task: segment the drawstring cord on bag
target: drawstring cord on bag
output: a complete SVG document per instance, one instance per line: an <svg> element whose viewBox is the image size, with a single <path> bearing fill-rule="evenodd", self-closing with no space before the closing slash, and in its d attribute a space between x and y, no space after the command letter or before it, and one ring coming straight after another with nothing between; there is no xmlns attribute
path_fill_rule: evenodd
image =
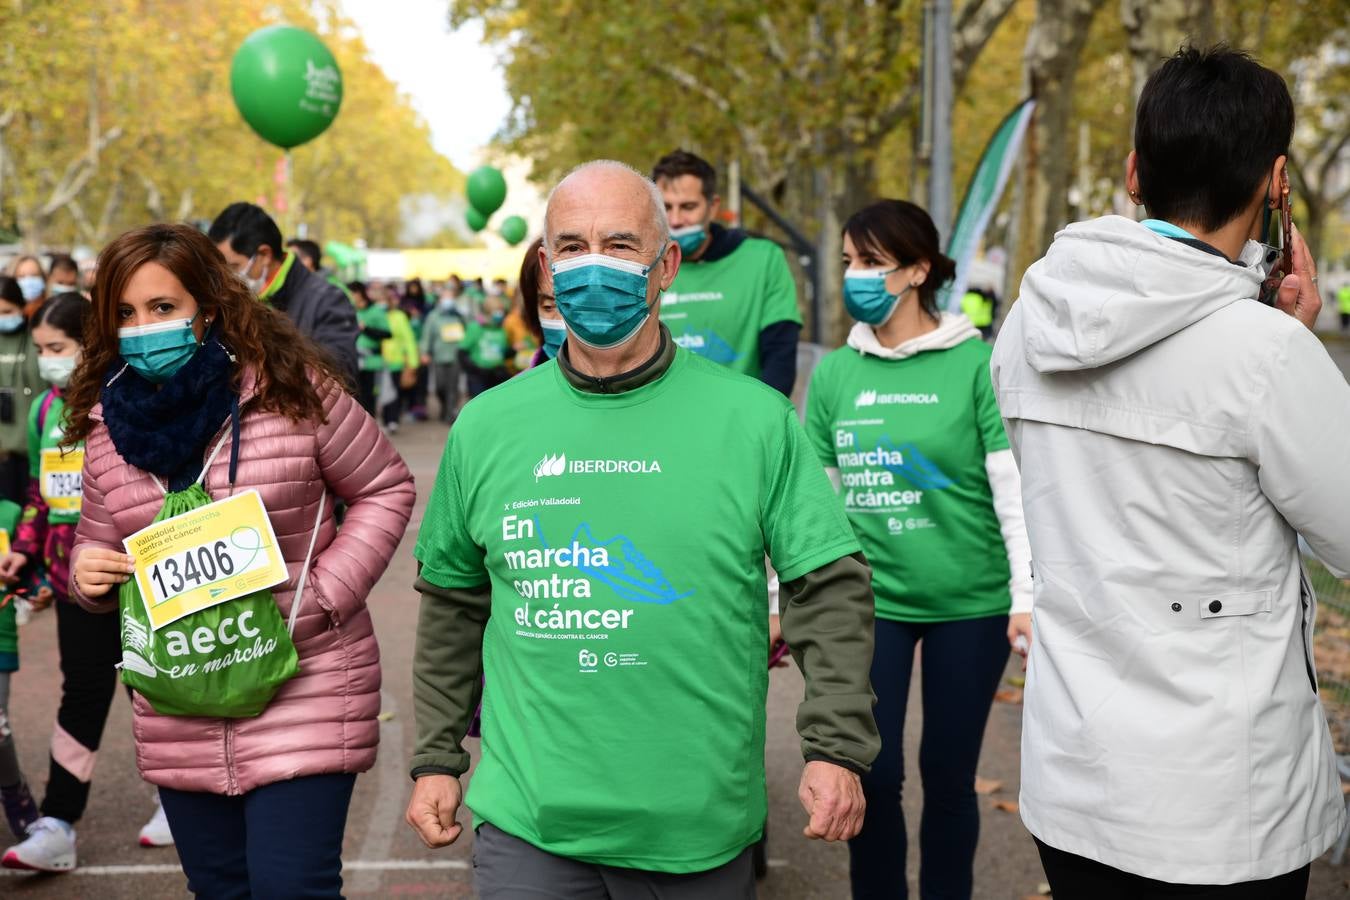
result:
<svg viewBox="0 0 1350 900"><path fill-rule="evenodd" d="M229 485L232 493L237 478L238 462L238 450L240 443L240 426L239 403L237 395L232 402L230 431L219 440L206 459L202 470L195 483L204 486L207 475L227 440L232 441L229 469ZM292 636L302 599L326 505L327 490L326 485L319 499L318 509L307 552L297 583L288 620L288 634ZM168 490L159 478L155 475L152 479L167 497Z"/></svg>
<svg viewBox="0 0 1350 900"><path fill-rule="evenodd" d="M318 510L308 549L292 600L291 608L288 620L288 633L293 637L295 624L302 601L305 586L320 528L325 507L327 490L325 485L319 500Z"/></svg>

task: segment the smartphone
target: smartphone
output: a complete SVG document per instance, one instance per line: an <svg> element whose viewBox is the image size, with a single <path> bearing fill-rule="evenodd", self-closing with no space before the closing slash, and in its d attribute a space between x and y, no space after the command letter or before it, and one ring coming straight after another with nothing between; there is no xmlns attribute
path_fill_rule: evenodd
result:
<svg viewBox="0 0 1350 900"><path fill-rule="evenodd" d="M1270 266L1269 273L1262 285L1259 298L1266 305L1275 306L1280 285L1285 277L1293 272L1292 228L1292 220L1290 208L1290 190L1287 172L1283 177L1278 219L1272 216L1269 233L1263 237L1270 255L1266 261Z"/></svg>

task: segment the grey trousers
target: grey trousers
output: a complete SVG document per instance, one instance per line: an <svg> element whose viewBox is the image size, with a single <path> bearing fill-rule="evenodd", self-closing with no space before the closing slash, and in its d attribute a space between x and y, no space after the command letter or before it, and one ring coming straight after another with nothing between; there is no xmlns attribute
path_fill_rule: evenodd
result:
<svg viewBox="0 0 1350 900"><path fill-rule="evenodd" d="M586 863L552 855L485 822L476 832L473 859L475 887L482 900L676 900L755 900L756 890L750 847L726 864L704 872L681 874L654 872Z"/></svg>

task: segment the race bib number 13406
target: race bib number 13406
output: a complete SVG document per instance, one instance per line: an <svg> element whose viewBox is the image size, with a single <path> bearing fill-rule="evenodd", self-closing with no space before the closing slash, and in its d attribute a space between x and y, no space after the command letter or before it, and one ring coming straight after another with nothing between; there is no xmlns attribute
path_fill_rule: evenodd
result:
<svg viewBox="0 0 1350 900"><path fill-rule="evenodd" d="M156 630L190 614L286 581L289 575L258 491L248 491L153 524L125 540L128 553L135 559L135 573L152 627Z"/></svg>

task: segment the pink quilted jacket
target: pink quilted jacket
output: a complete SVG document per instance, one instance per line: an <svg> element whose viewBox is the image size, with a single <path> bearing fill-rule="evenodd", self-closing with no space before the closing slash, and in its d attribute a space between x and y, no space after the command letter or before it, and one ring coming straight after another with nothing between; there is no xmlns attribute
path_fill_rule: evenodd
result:
<svg viewBox="0 0 1350 900"><path fill-rule="evenodd" d="M261 495L291 574L290 582L272 589L284 620L289 614L296 580L305 557L323 490L329 493L294 634L301 672L283 686L260 717L235 720L160 716L138 694L133 701L137 761L142 775L155 785L236 796L260 786L309 774L365 772L376 760L381 677L378 646L365 600L395 552L409 520L415 497L413 477L396 450L352 397L330 383L324 391L325 424L295 423L278 414L250 412L251 379L245 379L236 491L255 487ZM164 494L151 475L126 463L116 451L105 425L97 425L87 441L83 476L84 498L72 559L91 546L124 551L121 539L148 525L162 506ZM228 495L229 441L206 476L205 489L217 500ZM90 611L116 613L116 592L93 601L74 588L72 596ZM340 531L334 521L332 495L349 505ZM102 423L101 405L91 415Z"/></svg>

